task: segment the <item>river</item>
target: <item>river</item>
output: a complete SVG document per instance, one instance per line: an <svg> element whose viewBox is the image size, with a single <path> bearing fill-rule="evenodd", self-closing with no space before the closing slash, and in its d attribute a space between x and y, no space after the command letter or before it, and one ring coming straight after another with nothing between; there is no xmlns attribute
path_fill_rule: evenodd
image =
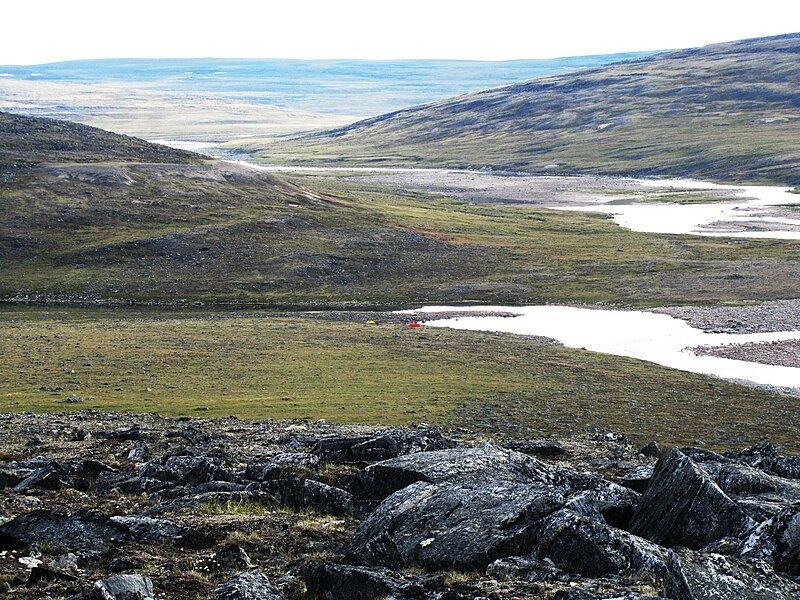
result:
<svg viewBox="0 0 800 600"><path fill-rule="evenodd" d="M610 310L547 305L522 307L506 306L430 306L402 312L422 319L427 327L443 327L466 330L500 332L522 335L542 336L557 340L568 347L639 359L680 370L771 387L800 389L800 368L770 365L695 354L689 349L699 346L716 346L754 342L768 342L800 339L800 330L747 334L728 334L708 333L692 327L683 320L668 315L642 311ZM483 312L483 316L462 316L424 321L426 313L460 312ZM488 312L510 314L516 316L484 316Z"/></svg>

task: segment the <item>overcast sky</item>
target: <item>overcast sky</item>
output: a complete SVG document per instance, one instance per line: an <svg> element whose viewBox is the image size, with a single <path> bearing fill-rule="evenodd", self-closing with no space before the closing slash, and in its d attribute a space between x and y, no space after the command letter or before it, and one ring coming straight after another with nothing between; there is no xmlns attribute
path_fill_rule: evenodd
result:
<svg viewBox="0 0 800 600"><path fill-rule="evenodd" d="M412 58L508 59L538 58L698 46L714 42L800 31L800 1L675 0L653 3L646 0L558 0L546 3L534 0L455 0L247 0L134 0L5 0L0 11L0 64L30 64L76 59L122 57L204 57L363 58L367 59Z"/></svg>

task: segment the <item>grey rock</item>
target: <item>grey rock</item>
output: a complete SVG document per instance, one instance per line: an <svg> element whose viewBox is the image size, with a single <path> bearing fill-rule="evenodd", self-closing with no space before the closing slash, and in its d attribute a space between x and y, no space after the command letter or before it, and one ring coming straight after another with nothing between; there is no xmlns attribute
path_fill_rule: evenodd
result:
<svg viewBox="0 0 800 600"><path fill-rule="evenodd" d="M544 560L527 556L512 556L494 560L486 569L485 575L496 580L522 580L533 583L564 581L568 580L568 575L548 560Z"/></svg>
<svg viewBox="0 0 800 600"><path fill-rule="evenodd" d="M622 476L621 481L622 485L640 493L644 492L648 486L654 470L654 465L648 464L634 467L630 469Z"/></svg>
<svg viewBox="0 0 800 600"><path fill-rule="evenodd" d="M655 580L664 575L667 550L649 541L603 523L575 513L567 509L562 509L545 518L537 535L538 541L532 553L536 558L548 559L559 568L570 573L593 577L624 574L643 574Z"/></svg>
<svg viewBox="0 0 800 600"><path fill-rule="evenodd" d="M51 548L84 556L90 555L94 556L104 554L110 551L112 547L129 539L128 529L97 513L80 509L72 514L43 510L36 510L20 516L0 525L0 549L16 549L27 548L36 544L47 543Z"/></svg>
<svg viewBox="0 0 800 600"><path fill-rule="evenodd" d="M224 581L217 586L214 591L214 600L281 600L283 597L278 590L271 582L267 576L258 572L248 572L236 575Z"/></svg>
<svg viewBox="0 0 800 600"><path fill-rule="evenodd" d="M347 549L347 555L354 562L367 565L400 566L416 565L428 569L482 569L499 557L526 553L534 546L536 521L564 504L561 495L544 492L531 485L518 483L488 483L433 484L418 482L399 491L388 498L360 524Z"/></svg>
<svg viewBox="0 0 800 600"><path fill-rule="evenodd" d="M553 458L565 455L567 452L563 444L557 441L541 440L527 441L511 440L500 444L503 448L529 455L547 458Z"/></svg>
<svg viewBox="0 0 800 600"><path fill-rule="evenodd" d="M384 460L417 452L437 450L454 447L455 443L443 437L439 430L425 427L421 427L413 430L391 429L373 436L339 437L324 438L318 441L311 451L324 462L347 463L361 463Z"/></svg>
<svg viewBox="0 0 800 600"><path fill-rule="evenodd" d="M701 554L682 549L671 552L667 562L667 571L664 589L665 596L674 600L795 600L800 597L800 586L777 575L765 566L749 564L741 560L716 554Z"/></svg>
<svg viewBox="0 0 800 600"><path fill-rule="evenodd" d="M264 462L253 463L247 466L243 474L244 479L255 481L262 481L284 477L293 471L305 469L306 470L315 468L319 464L320 458L312 453L298 452L278 454Z"/></svg>
<svg viewBox="0 0 800 600"><path fill-rule="evenodd" d="M425 587L417 578L383 568L346 565L325 562L323 563L313 563L307 566L304 572L304 578L308 592L312 597L342 600L353 600L389 598L424 597Z"/></svg>
<svg viewBox="0 0 800 600"><path fill-rule="evenodd" d="M754 558L763 560L772 565L775 570L789 576L796 577L800 576L800 502L779 513L767 521L761 524L743 541L739 550L741 556L750 559Z"/></svg>
<svg viewBox="0 0 800 600"><path fill-rule="evenodd" d="M313 480L296 477L261 482L248 486L248 490L257 490L271 495L279 505L285 506L297 510L312 510L320 513L336 515L351 515L354 511L352 495L347 491Z"/></svg>
<svg viewBox="0 0 800 600"><path fill-rule="evenodd" d="M117 574L96 582L87 597L91 600L155 600L152 580L148 577L137 574Z"/></svg>
<svg viewBox="0 0 800 600"><path fill-rule="evenodd" d="M694 549L698 549L723 537L739 535L753 523L735 502L728 497L694 462L679 450L674 449L657 462L651 481L634 512L630 525L630 532L660 544L670 546L683 546Z"/></svg>
<svg viewBox="0 0 800 600"><path fill-rule="evenodd" d="M520 482L538 483L548 486L555 486L558 480L551 467L534 458L490 444L484 444L473 448L460 448L416 453L380 462L369 466L357 475L352 486L353 494L362 499L380 501L397 491L415 482L441 483L446 482L454 483L479 480L505 483Z"/></svg>

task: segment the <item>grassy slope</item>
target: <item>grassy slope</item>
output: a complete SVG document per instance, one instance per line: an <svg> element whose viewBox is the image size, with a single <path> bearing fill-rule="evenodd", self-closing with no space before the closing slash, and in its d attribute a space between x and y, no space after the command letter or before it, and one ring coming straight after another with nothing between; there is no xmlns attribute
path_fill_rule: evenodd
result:
<svg viewBox="0 0 800 600"><path fill-rule="evenodd" d="M514 207L472 205L449 199L417 195L393 196L382 190L321 178L303 180L301 188L264 174L210 166L190 167L104 165L43 170L14 179L1 193L8 218L0 227L0 297L36 299L230 303L278 303L303 305L358 304L384 305L465 301L510 302L617 302L640 305L701 302L709 303L795 297L800 269L800 244L781 241L742 241L686 236L660 236L628 232L602 216ZM306 188L328 191L329 195L313 197Z"/></svg>
<svg viewBox="0 0 800 600"><path fill-rule="evenodd" d="M497 88L379 116L346 127L263 147L260 156L269 161L406 164L461 166L490 166L531 171L689 176L729 181L755 181L800 184L800 116L800 33L784 36L728 43Z"/></svg>
<svg viewBox="0 0 800 600"><path fill-rule="evenodd" d="M639 441L655 438L672 442L696 443L698 439L715 446L738 446L767 437L797 449L796 429L800 408L796 398L778 396L638 361L545 345L522 337L442 330L417 331L390 324L379 325L279 316L115 310L107 311L19 309L0 310L0 411L102 409L182 414L323 419L387 424L423 421L527 435L553 434L598 425L630 433ZM63 402L71 394L92 397L79 405Z"/></svg>
<svg viewBox="0 0 800 600"><path fill-rule="evenodd" d="M0 185L4 219L0 220L0 299L184 303L265 303L313 306L337 304L399 305L426 302L614 302L641 305L705 302L709 303L795 297L800 269L800 243L777 241L730 241L724 239L640 234L621 229L603 216L506 206L482 206L430 195L391 193L382 188L322 177L297 178L295 183L241 167L203 162L190 155L78 125L0 115L0 155L19 157L26 166L9 167Z"/></svg>

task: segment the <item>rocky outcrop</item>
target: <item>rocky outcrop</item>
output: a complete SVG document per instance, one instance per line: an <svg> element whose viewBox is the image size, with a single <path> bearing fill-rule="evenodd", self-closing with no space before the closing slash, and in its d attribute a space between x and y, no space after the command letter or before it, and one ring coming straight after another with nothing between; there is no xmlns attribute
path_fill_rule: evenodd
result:
<svg viewBox="0 0 800 600"><path fill-rule="evenodd" d="M367 436L332 436L320 440L314 445L312 452L324 462L345 463L363 463L384 460L416 452L438 450L454 447L455 443L445 438L439 430L426 427L420 427L412 430L396 429L391 429Z"/></svg>
<svg viewBox="0 0 800 600"><path fill-rule="evenodd" d="M351 515L354 511L352 496L349 492L314 480L297 477L278 479L257 483L247 488L267 493L274 498L277 504L298 510L310 510L322 513L336 515Z"/></svg>
<svg viewBox="0 0 800 600"><path fill-rule="evenodd" d="M536 521L563 505L564 498L557 494L539 490L529 484L499 483L488 485L482 482L433 484L418 482L390 496L361 523L348 547L347 555L358 563L391 566L419 566L429 569L482 569L499 557L525 553L533 547Z"/></svg>
<svg viewBox="0 0 800 600"><path fill-rule="evenodd" d="M744 540L739 549L740 555L747 558L754 558L764 560L779 572L792 577L800 577L800 502L779 513L763 523Z"/></svg>
<svg viewBox="0 0 800 600"><path fill-rule="evenodd" d="M799 481L787 476L793 460L767 444L723 454L700 448L671 449L651 444L639 452L624 437L602 432L576 436L562 443L518 439L480 444L465 431L446 435L426 427L381 429L302 422L255 422L239 420L163 419L154 415L106 415L86 412L67 415L0 415L0 431L12 456L0 468L0 495L7 520L0 521L0 593L27 600L44 597L274 599L279 598L412 598L446 600L546 598L561 600L744 599L797 598L800 528Z"/></svg>
<svg viewBox="0 0 800 600"><path fill-rule="evenodd" d="M748 527L754 524L734 501L726 495L712 479L691 459L679 450L674 449L658 461L649 484L634 513L630 525L630 532L665 546L682 546L693 549L699 549L708 544L727 536L738 536Z"/></svg>
<svg viewBox="0 0 800 600"><path fill-rule="evenodd" d="M800 585L777 576L767 569L732 558L716 554L703 554L693 553L686 550L677 550L670 554L667 564L667 575L665 585L665 597L675 600L795 600L800 597Z"/></svg>

